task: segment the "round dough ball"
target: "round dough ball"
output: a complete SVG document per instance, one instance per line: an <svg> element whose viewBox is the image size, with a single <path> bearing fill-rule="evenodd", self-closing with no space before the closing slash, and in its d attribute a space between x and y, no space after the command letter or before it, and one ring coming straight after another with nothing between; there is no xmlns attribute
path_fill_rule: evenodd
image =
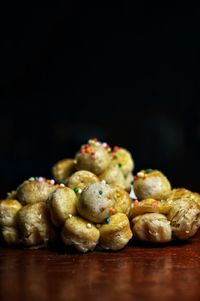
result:
<svg viewBox="0 0 200 301"><path fill-rule="evenodd" d="M80 170L81 171L77 171L72 175L71 176L68 181L67 186L71 188L71 189L75 189L77 188L83 190L87 185L92 183L99 182L99 180L97 176L91 172L90 171Z"/></svg>
<svg viewBox="0 0 200 301"><path fill-rule="evenodd" d="M69 178L76 170L76 161L73 159L65 159L58 161L54 166L53 164L52 171L53 177L56 181L58 183L62 183L66 184Z"/></svg>
<svg viewBox="0 0 200 301"><path fill-rule="evenodd" d="M99 242L100 246L106 249L117 250L119 250L125 247L125 246L129 241L132 237L132 233L130 228L130 224L128 219L126 215L122 213L116 213L109 218L109 223L107 224L103 224L99 229L100 233L100 237Z"/></svg>
<svg viewBox="0 0 200 301"><path fill-rule="evenodd" d="M22 204L37 203L35 202L47 201L47 200L52 192L55 191L56 187L53 183L55 182L53 180L51 185L51 180L46 180L45 178L39 177L41 178L31 178L28 180L22 183L17 189L17 198Z"/></svg>
<svg viewBox="0 0 200 301"><path fill-rule="evenodd" d="M5 199L5 200L0 201L0 226L12 227L16 225L16 216L18 212L22 207L22 205L16 200L9 199Z"/></svg>
<svg viewBox="0 0 200 301"><path fill-rule="evenodd" d="M77 211L76 206L77 201L77 197L74 191L71 189L67 187L59 187L52 193L48 201L51 219L54 225L58 226L63 224L67 218L71 215L76 215Z"/></svg>
<svg viewBox="0 0 200 301"><path fill-rule="evenodd" d="M97 182L99 183L93 183L87 186L86 187L83 191L78 199L77 204L77 208L80 215L85 218L91 221L99 223L104 222L105 219L109 217L110 209L114 207L115 200L114 196L114 192L112 188L108 185L102 182Z"/></svg>
<svg viewBox="0 0 200 301"><path fill-rule="evenodd" d="M171 187L170 183L166 177L159 171L157 170L153 170L147 173L144 169L143 171L137 173L137 176L134 182L134 190L136 195L139 200L143 200L145 199L152 198L157 200L166 199L169 194L171 191Z"/></svg>
<svg viewBox="0 0 200 301"><path fill-rule="evenodd" d="M181 240L185 240L195 235L200 226L200 210L198 205L193 201L184 200L180 199L181 200L176 200L172 205L170 211L168 215L168 219L171 223L172 230L173 232L173 236Z"/></svg>
<svg viewBox="0 0 200 301"><path fill-rule="evenodd" d="M132 221L133 223L133 232L138 239L142 241L154 242L159 243L163 243L170 242L172 239L172 232L171 228L170 223L164 215L156 213L149 213L142 215L138 216Z"/></svg>
<svg viewBox="0 0 200 301"><path fill-rule="evenodd" d="M20 232L22 240L22 243L27 247L38 246L42 246L40 247L46 246L47 242L52 238L53 238L53 234L54 234L51 226L49 214L47 206L48 205L44 202L38 202L33 204L29 204L23 207L18 213L18 225Z"/></svg>
<svg viewBox="0 0 200 301"><path fill-rule="evenodd" d="M83 145L78 153L77 153L75 158L77 162L76 167L79 170L87 170L92 172L97 175L101 174L109 165L111 161L111 160L108 148L99 142L93 140L89 140L87 144Z"/></svg>
<svg viewBox="0 0 200 301"><path fill-rule="evenodd" d="M7 245L15 245L20 243L19 232L17 228L13 227L11 227L3 226L1 230L2 234L2 237L4 241Z"/></svg>
<svg viewBox="0 0 200 301"><path fill-rule="evenodd" d="M101 180L105 180L107 184L114 184L119 186L123 188L125 188L125 180L123 174L121 170L117 165L113 165L111 164L104 172L100 174L99 179Z"/></svg>
<svg viewBox="0 0 200 301"><path fill-rule="evenodd" d="M114 193L115 203L114 207L117 213L118 212L123 213L129 216L130 211L132 202L132 199L131 199L129 194L123 189L120 187L116 185L111 185L112 189L113 187Z"/></svg>
<svg viewBox="0 0 200 301"><path fill-rule="evenodd" d="M112 163L113 165L117 165L121 170L124 175L125 176L126 176L133 171L134 167L134 162L130 152L127 150L126 149L115 146L111 155L112 159Z"/></svg>
<svg viewBox="0 0 200 301"><path fill-rule="evenodd" d="M99 239L99 231L94 225L79 217L75 217L73 216L71 217L66 220L61 233L61 237L65 245L70 246L74 246L78 251L82 252L86 252L90 250L93 250L97 244Z"/></svg>

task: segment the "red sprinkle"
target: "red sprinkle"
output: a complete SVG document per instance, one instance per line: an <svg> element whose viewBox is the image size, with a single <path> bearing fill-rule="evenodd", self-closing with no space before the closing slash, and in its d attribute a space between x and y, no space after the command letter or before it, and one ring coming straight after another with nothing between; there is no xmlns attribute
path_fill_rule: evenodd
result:
<svg viewBox="0 0 200 301"><path fill-rule="evenodd" d="M119 150L119 146L114 146L113 150L115 151L113 152L117 152Z"/></svg>
<svg viewBox="0 0 200 301"><path fill-rule="evenodd" d="M133 202L136 207L139 203L139 202L137 199Z"/></svg>

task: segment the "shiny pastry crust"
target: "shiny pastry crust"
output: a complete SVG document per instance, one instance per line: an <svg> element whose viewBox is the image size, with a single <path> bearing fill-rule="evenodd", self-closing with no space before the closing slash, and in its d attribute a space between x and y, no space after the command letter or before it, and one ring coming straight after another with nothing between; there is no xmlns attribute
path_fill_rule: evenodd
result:
<svg viewBox="0 0 200 301"><path fill-rule="evenodd" d="M102 182L98 182L100 183L93 183L87 186L86 187L83 191L78 199L77 204L77 208L80 215L85 218L91 221L99 223L104 222L104 221L108 216L109 218L110 210L113 207L115 202L113 190L110 186Z"/></svg>
<svg viewBox="0 0 200 301"><path fill-rule="evenodd" d="M16 225L16 216L18 212L22 207L22 205L16 200L9 199L5 199L0 201L0 226L13 227Z"/></svg>
<svg viewBox="0 0 200 301"><path fill-rule="evenodd" d="M131 211L130 215L133 217L140 215L142 215L148 213L160 213L160 202L154 199L146 199L139 202L137 200L133 202L131 207Z"/></svg>
<svg viewBox="0 0 200 301"><path fill-rule="evenodd" d="M159 171L157 170L153 170L153 171L149 173L145 173L145 171L142 171L138 173L134 182L134 190L136 195L139 200L143 200L145 199L152 198L157 200L166 199L171 191L171 187L170 183L166 177Z"/></svg>
<svg viewBox="0 0 200 301"><path fill-rule="evenodd" d="M134 234L139 240L143 241L161 243L165 243L171 241L172 237L172 230L170 224L170 222L164 215L156 213L148 213L146 214L137 216L137 217L132 220L133 225L132 229Z"/></svg>
<svg viewBox="0 0 200 301"><path fill-rule="evenodd" d="M63 241L66 246L73 246L79 251L84 253L90 250L93 250L97 244L99 239L99 234L100 236L99 230L91 223L85 220L80 217L76 217L72 216L72 217L66 220L61 233L61 237Z"/></svg>
<svg viewBox="0 0 200 301"><path fill-rule="evenodd" d="M103 224L99 229L100 233L100 237L99 242L100 246L106 249L117 250L119 250L125 247L125 246L129 241L132 237L132 233L130 228L130 224L128 219L126 215L122 213L116 213L109 218L110 220L108 224Z"/></svg>
<svg viewBox="0 0 200 301"><path fill-rule="evenodd" d="M194 200L189 201L184 199L175 200L169 212L168 217L168 218L171 223L172 230L173 234L174 237L181 240L185 240L195 235L200 226L200 209L199 207Z"/></svg>
<svg viewBox="0 0 200 301"><path fill-rule="evenodd" d="M55 186L48 183L45 179L41 178L42 179L44 179L41 182L37 180L28 180L22 183L17 189L17 199L24 205L32 203L40 202L45 201L43 202L47 201L47 200L52 192L55 191L56 187Z"/></svg>
<svg viewBox="0 0 200 301"><path fill-rule="evenodd" d="M115 203L114 207L117 213L118 212L123 213L129 216L131 208L132 203L132 199L130 197L129 193L120 187L116 185L111 185L112 189L113 187L114 193Z"/></svg>
<svg viewBox="0 0 200 301"><path fill-rule="evenodd" d="M81 171L77 171L73 174L72 174L67 183L67 186L71 188L71 189L75 189L78 188L82 190L88 185L92 183L100 182L97 176L91 172L89 171L83 170L79 170Z"/></svg>
<svg viewBox="0 0 200 301"><path fill-rule="evenodd" d="M52 193L48 201L51 219L53 223L55 226L59 226L63 224L70 214L71 215L76 215L77 211L76 207L77 201L77 197L74 191L71 189L67 187L59 187Z"/></svg>
<svg viewBox="0 0 200 301"><path fill-rule="evenodd" d="M45 202L37 202L39 203L29 204L23 207L18 213L18 225L22 242L26 247L39 246L46 246L47 242L52 238L53 234L48 210L47 205Z"/></svg>
<svg viewBox="0 0 200 301"><path fill-rule="evenodd" d="M76 161L73 159L65 159L58 161L54 166L53 164L52 171L53 177L57 183L62 183L66 184L69 178L76 170Z"/></svg>

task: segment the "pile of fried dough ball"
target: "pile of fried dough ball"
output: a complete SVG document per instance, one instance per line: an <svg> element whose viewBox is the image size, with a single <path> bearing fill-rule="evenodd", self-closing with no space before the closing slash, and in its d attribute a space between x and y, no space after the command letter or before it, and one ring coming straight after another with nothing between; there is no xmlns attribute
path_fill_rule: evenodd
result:
<svg viewBox="0 0 200 301"><path fill-rule="evenodd" d="M140 171L133 177L134 162L129 151L123 148L116 146L112 148L106 143L101 143L95 138L89 140L87 144L82 145L80 149L76 154L74 159L64 159L56 163L52 168L53 179L49 180L43 177L32 177L24 182L14 191L8 193L7 198L0 201L0 241L5 244L32 248L48 247L52 243L60 243L67 247L76 249L81 252L86 252L95 248L117 250L124 248L131 239L154 243L165 243L176 240L185 240L195 235L200 225L200 195L183 188L172 189L169 181L163 173L157 170L148 169Z"/></svg>

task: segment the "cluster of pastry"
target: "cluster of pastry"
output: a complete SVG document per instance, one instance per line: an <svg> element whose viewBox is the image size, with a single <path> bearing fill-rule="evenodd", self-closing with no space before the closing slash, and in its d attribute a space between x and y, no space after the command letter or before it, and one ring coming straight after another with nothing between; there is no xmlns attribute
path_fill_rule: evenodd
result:
<svg viewBox="0 0 200 301"><path fill-rule="evenodd" d="M73 159L64 159L55 164L52 169L53 181L42 177L31 178L20 185L16 190L8 194L7 199L0 200L0 224L1 240L8 245L19 245L29 248L36 248L48 246L50 242L61 242L65 245L75 247L78 251L83 252L94 250L97 245L105 249L116 250L122 249L128 243L130 238L153 242L168 242L175 239L188 239L196 233L200 225L200 195L185 189L172 189L168 180L160 171L148 169L139 172L133 177L134 162L130 153L125 149L116 146L112 148L106 143L102 143L95 139L90 139L87 144L83 144Z"/></svg>

